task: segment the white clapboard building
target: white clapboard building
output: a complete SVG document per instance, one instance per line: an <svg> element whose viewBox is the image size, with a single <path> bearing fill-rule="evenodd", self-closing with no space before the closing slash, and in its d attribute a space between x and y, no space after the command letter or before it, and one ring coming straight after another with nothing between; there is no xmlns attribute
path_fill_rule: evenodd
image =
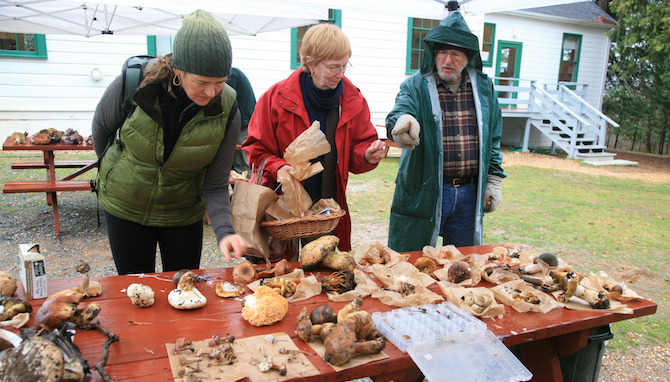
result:
<svg viewBox="0 0 670 382"><path fill-rule="evenodd" d="M479 36L486 74L495 78L505 118L503 144L526 149L558 147L575 157L602 154L602 140L608 126L616 123L599 113L602 103L610 42L607 32L615 26L615 21L590 0L570 4L492 13L463 13L472 31ZM86 38L72 35L26 35L4 30L0 21L0 136L7 136L15 132L35 133L42 129L53 127L60 130L75 129L85 136L89 135L91 120L98 101L108 85L120 72L125 59L133 55L170 53L171 36L131 36L105 35ZM340 26L351 40L353 69L345 73L361 90L370 105L373 124L381 126L393 105L400 83L418 68L424 34L443 19L443 11L415 13L409 18L406 9L387 9L382 12L359 9L330 9L328 18ZM271 85L285 78L298 67L297 51L305 26L249 36L231 36L234 66L243 70L250 80L257 98ZM385 1L369 0L384 8ZM385 129L380 128L380 135L385 136Z"/></svg>

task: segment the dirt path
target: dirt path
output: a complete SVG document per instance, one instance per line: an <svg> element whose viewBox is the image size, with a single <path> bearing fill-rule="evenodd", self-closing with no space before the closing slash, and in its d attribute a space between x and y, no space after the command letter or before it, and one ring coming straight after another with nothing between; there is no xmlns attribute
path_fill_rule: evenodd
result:
<svg viewBox="0 0 670 382"><path fill-rule="evenodd" d="M503 168L510 166L520 165L577 172L593 175L610 176L629 179L637 179L655 183L666 183L670 182L670 157L611 150L607 150L617 154L616 159L621 159L636 162L638 162L638 166L594 166L585 164L580 161L566 159L562 157L543 154L505 151L503 154Z"/></svg>

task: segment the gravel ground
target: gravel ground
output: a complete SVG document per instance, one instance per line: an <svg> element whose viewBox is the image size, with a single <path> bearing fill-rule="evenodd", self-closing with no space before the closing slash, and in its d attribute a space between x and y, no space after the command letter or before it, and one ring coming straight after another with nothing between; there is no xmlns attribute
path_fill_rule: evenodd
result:
<svg viewBox="0 0 670 382"><path fill-rule="evenodd" d="M91 276L98 277L116 274L106 235L106 227L102 213L93 194L79 192L59 194L59 204L61 231L61 238L54 237L52 208L46 205L43 194L1 194L0 201L0 269L12 272L15 276L19 277L18 244L27 243L39 243L42 252L46 258L47 271L51 279L70 279L80 277L73 269L78 260L87 260L91 266ZM638 167L596 167L583 165L578 162L540 154L506 152L503 166L525 165L637 179L653 182L670 182L670 158L618 152L617 159L629 159L640 163ZM637 382L670 381L670 348L666 346L634 347L621 351L606 352L603 358L599 382ZM363 243L378 240L385 243L388 229L387 223L373 224L357 224L354 216L352 240L354 247ZM206 225L203 255L201 266L205 268L217 268L235 265L225 263L219 252L211 228ZM157 271L161 270L160 261L157 261ZM17 210L11 206L23 206Z"/></svg>

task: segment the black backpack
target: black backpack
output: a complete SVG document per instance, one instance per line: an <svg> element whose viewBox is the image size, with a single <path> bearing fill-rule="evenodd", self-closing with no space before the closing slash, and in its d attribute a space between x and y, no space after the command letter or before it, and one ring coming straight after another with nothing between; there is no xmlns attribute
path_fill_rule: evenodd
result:
<svg viewBox="0 0 670 382"><path fill-rule="evenodd" d="M122 67L122 71L123 81L122 85L123 101L122 106L127 115L130 115L134 110L136 106L133 100L133 96L143 79L144 70L148 62L156 60L156 57L147 55L139 55L130 57L125 61Z"/></svg>

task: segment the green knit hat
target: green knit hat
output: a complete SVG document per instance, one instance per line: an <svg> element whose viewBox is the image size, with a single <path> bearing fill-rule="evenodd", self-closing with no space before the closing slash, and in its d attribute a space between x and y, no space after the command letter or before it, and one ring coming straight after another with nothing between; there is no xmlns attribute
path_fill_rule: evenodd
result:
<svg viewBox="0 0 670 382"><path fill-rule="evenodd" d="M208 77L226 77L230 75L232 63L232 50L228 36L222 24L208 12L203 10L197 10L185 17L181 27L176 34L173 45L173 52L172 67L186 72Z"/></svg>

